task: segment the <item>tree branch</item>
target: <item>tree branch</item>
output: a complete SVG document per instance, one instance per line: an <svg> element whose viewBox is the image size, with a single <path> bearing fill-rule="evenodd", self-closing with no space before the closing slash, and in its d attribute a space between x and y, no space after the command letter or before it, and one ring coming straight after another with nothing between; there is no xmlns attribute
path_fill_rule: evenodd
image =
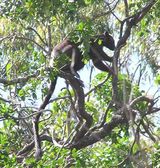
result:
<svg viewBox="0 0 160 168"><path fill-rule="evenodd" d="M68 145L67 148L71 149L75 148L77 149L81 149L93 144L99 141L105 137L110 135L113 129L118 126L121 125L123 125L127 123L127 120L123 117L120 115L115 115L109 123L104 124L104 125L100 130L92 132L88 137L87 135L83 137L83 138L78 141Z"/></svg>
<svg viewBox="0 0 160 168"><path fill-rule="evenodd" d="M112 97L113 95L113 99L116 103L117 100L118 90L117 82L118 84L118 76L117 78L118 72L118 59L120 55L120 51L122 47L126 45L126 42L129 37L130 36L132 27L134 26L143 19L143 18L151 8L156 2L156 0L150 0L148 4L143 8L135 14L124 19L121 24L120 31L120 38L118 42L114 53L113 62L113 67L115 74L116 75L113 75L112 85L113 87L113 92ZM125 22L127 22L125 31L123 35L123 27Z"/></svg>
<svg viewBox="0 0 160 168"><path fill-rule="evenodd" d="M77 104L77 112L80 117L86 120L86 121L82 126L80 130L78 130L77 134L75 136L74 141L79 141L79 139L81 139L85 134L91 126L93 121L93 119L91 115L85 111L85 101L84 103L85 99L84 90L83 90L81 81L74 77L73 75L61 72L60 76L69 81L69 82L74 90L76 94L77 102L78 106Z"/></svg>
<svg viewBox="0 0 160 168"><path fill-rule="evenodd" d="M135 104L141 101L145 101L149 103L152 103L153 101L153 99L148 98L150 97L143 96L141 96L136 98L132 101L131 101L129 106L132 108Z"/></svg>
<svg viewBox="0 0 160 168"><path fill-rule="evenodd" d="M37 72L33 74L26 77L22 77L9 80L5 80L7 79L0 78L0 83L2 83L6 85L11 85L19 83L24 83L28 81L29 79L37 77L39 75L39 71L37 71Z"/></svg>
<svg viewBox="0 0 160 168"><path fill-rule="evenodd" d="M39 160L42 156L41 144L39 132L39 119L42 113L43 112L39 113L35 116L34 115L32 119L33 127L34 136L35 146L35 156L36 160ZM40 104L39 111L43 110L41 109L45 109L45 108L49 102L50 99L55 89L57 78L56 76L55 80L52 81L50 85L50 87L48 93L45 98L41 105Z"/></svg>
<svg viewBox="0 0 160 168"><path fill-rule="evenodd" d="M17 36L16 34L15 38L24 40L29 41L35 44L40 48L47 54L48 54L48 51L42 46L35 41L35 40L25 37Z"/></svg>
<svg viewBox="0 0 160 168"><path fill-rule="evenodd" d="M36 34L42 42L43 44L47 46L46 42L45 42L38 32L33 28L31 27L27 27L27 29L29 29L35 32Z"/></svg>
<svg viewBox="0 0 160 168"><path fill-rule="evenodd" d="M20 150L17 154L17 156L21 155L25 155L25 153L27 153L31 151L34 147L35 143L34 139L33 141L28 144L27 145L23 147L24 148ZM41 135L40 138L40 143L42 141L46 141L44 140L51 142L52 142L52 137L50 137L47 135Z"/></svg>

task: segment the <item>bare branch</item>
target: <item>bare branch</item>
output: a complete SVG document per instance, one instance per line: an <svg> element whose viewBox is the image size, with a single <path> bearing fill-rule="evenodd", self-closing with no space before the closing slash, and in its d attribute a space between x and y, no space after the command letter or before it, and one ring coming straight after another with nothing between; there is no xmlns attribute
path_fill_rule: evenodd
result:
<svg viewBox="0 0 160 168"><path fill-rule="evenodd" d="M123 125L127 123L127 120L123 117L119 115L115 115L109 123L104 124L104 125L100 130L92 132L88 137L87 135L83 137L83 138L76 142L68 145L67 148L72 149L72 148L81 149L93 144L107 136L111 133L113 129L119 125Z"/></svg>
<svg viewBox="0 0 160 168"><path fill-rule="evenodd" d="M90 94L90 93L94 91L98 88L100 88L103 84L107 82L111 76L110 73L109 73L107 77L105 77L107 78L103 80L105 81L103 81L90 90L85 94L85 97Z"/></svg>
<svg viewBox="0 0 160 168"><path fill-rule="evenodd" d="M88 130L90 127L93 121L93 119L91 115L85 111L85 106L84 102L85 98L84 94L84 90L83 90L81 81L74 77L73 75L61 72L60 76L61 76L70 82L70 83L76 94L77 102L78 106L77 104L77 111L78 115L80 115L83 119L87 120L86 121L82 126L80 130L78 130L77 134L75 136L74 141L76 141L82 138Z"/></svg>
<svg viewBox="0 0 160 168"><path fill-rule="evenodd" d="M39 129L39 120L42 113L42 112L38 114L32 118L33 128L34 135L35 147L35 156L36 160L39 160L42 156L41 144L40 140ZM56 76L55 80L52 81L50 85L50 87L48 93L45 98L41 105L40 104L39 111L43 110L41 109L45 109L45 108L49 102L50 99L54 91L56 84L57 78Z"/></svg>
<svg viewBox="0 0 160 168"><path fill-rule="evenodd" d="M14 33L15 34L9 35L0 39L0 43L1 42L7 39L14 38L20 39L24 40L29 41L35 44L40 48L47 54L48 54L48 51L34 40L26 37L19 36Z"/></svg>
<svg viewBox="0 0 160 168"><path fill-rule="evenodd" d="M132 107L137 103L141 101L145 101L149 103L153 102L153 99L150 98L145 96L141 96L134 99L134 100L130 102L130 107Z"/></svg>
<svg viewBox="0 0 160 168"><path fill-rule="evenodd" d="M115 9L119 2L119 0L118 0L115 5L113 9L111 9L110 4L106 2L107 7L108 5L109 11L107 12L111 13L112 13L112 14L121 24L122 21L117 17L113 11Z"/></svg>
<svg viewBox="0 0 160 168"><path fill-rule="evenodd" d="M55 101L62 100L60 99L65 99L69 98L69 96L65 96L63 97L58 97L50 100L49 103L51 103Z"/></svg>
<svg viewBox="0 0 160 168"><path fill-rule="evenodd" d="M48 47L49 49L48 54L50 59L51 59L51 55L52 45L52 40L51 31L51 27L52 26L48 25Z"/></svg>
<svg viewBox="0 0 160 168"><path fill-rule="evenodd" d="M128 0L124 0L125 8L125 16L128 17L129 15L129 11Z"/></svg>
<svg viewBox="0 0 160 168"><path fill-rule="evenodd" d="M40 114L46 112L51 112L51 110L47 109L46 110L42 110L35 112L34 112L31 114L24 117L16 117L8 115L8 117L10 117L15 120L18 120L27 119L34 116L35 115Z"/></svg>
<svg viewBox="0 0 160 168"><path fill-rule="evenodd" d="M15 38L24 40L29 41L35 44L40 48L47 54L48 54L48 51L34 40L26 37L17 36L16 34Z"/></svg>
<svg viewBox="0 0 160 168"><path fill-rule="evenodd" d="M5 37L0 38L0 43L5 40L8 39L12 38L14 36L12 35L8 35Z"/></svg>
<svg viewBox="0 0 160 168"><path fill-rule="evenodd" d="M90 19L93 20L94 20L107 15L111 13L119 20L114 14L113 12L114 10L117 6L119 1L118 0L112 8L110 7L111 3L108 3L106 2L107 7L108 5L109 11L100 13L101 14L97 14L93 15L94 16Z"/></svg>
<svg viewBox="0 0 160 168"><path fill-rule="evenodd" d="M94 131L97 129L101 128L102 126L103 128L104 123L105 125L107 115L109 110L112 106L112 101L110 101L105 112L102 117L100 123L91 128L86 135L88 136L89 135Z"/></svg>
<svg viewBox="0 0 160 168"><path fill-rule="evenodd" d="M0 79L0 83L2 83L6 85L13 85L19 83L24 83L28 81L29 79L37 77L39 74L39 69L37 72L33 74L26 77L22 77L9 80L8 80L1 78Z"/></svg>
<svg viewBox="0 0 160 168"><path fill-rule="evenodd" d="M0 97L0 101L1 100L5 102L10 103L13 101L9 100L8 100L4 98Z"/></svg>
<svg viewBox="0 0 160 168"><path fill-rule="evenodd" d="M27 153L31 151L34 147L35 144L34 139L33 141L25 146L24 147L24 148L20 150L17 154L17 156L21 155L25 155L25 153ZM40 137L40 141L46 141L44 140L51 142L52 144L52 138L47 135L41 135Z"/></svg>
<svg viewBox="0 0 160 168"><path fill-rule="evenodd" d="M138 12L135 14L124 19L121 24L120 31L120 38L118 42L114 53L113 62L113 67L115 74L116 75L113 75L112 85L113 87L113 92L112 96L114 101L117 102L118 88L117 84L118 82L118 76L117 78L118 70L118 59L120 55L120 51L122 47L126 45L126 42L129 37L130 36L132 27L134 26L143 19L143 18L151 8L156 2L156 0L150 0L148 4ZM125 22L127 22L125 31L123 35L123 27Z"/></svg>
<svg viewBox="0 0 160 168"><path fill-rule="evenodd" d="M29 29L35 32L36 34L42 42L43 44L47 46L46 42L45 42L38 32L33 28L31 27L27 27L27 29Z"/></svg>
<svg viewBox="0 0 160 168"><path fill-rule="evenodd" d="M155 138L151 133L148 126L145 124L143 120L142 121L142 125L145 131L149 136L152 141L155 142L156 142L156 139Z"/></svg>

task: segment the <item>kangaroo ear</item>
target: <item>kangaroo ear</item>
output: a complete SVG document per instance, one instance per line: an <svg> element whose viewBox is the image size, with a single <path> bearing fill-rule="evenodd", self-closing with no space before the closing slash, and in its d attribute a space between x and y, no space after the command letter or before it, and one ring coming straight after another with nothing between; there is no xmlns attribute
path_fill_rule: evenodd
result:
<svg viewBox="0 0 160 168"><path fill-rule="evenodd" d="M105 31L104 34L106 36L110 35L109 34L108 31Z"/></svg>

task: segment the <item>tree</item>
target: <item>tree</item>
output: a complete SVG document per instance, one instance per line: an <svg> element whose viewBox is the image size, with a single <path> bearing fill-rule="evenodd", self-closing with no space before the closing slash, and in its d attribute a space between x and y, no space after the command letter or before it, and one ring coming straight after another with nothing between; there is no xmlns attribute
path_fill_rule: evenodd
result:
<svg viewBox="0 0 160 168"><path fill-rule="evenodd" d="M1 161L0 166L4 167L27 166L31 167L38 166L60 166L69 167L73 165L77 167L93 167L97 166L108 167L114 166L121 167L135 167L158 166L159 147L158 142L159 125L156 125L156 115L160 110L159 94L158 90L159 78L158 70L160 65L158 56L159 50L159 34L158 30L160 14L159 11L160 3L155 0L146 1L146 0L136 2L127 0L110 2L108 1L86 0L76 1L60 0L55 2L48 0L39 1L35 0L29 1L19 0L15 1L11 0L3 0L0 4L1 14L0 19L1 25L0 30L1 58L0 69L1 73L0 82L1 95L0 99L1 113L0 117L1 121L0 137L1 141ZM88 89L86 86L87 78L83 81L72 74L60 71L59 64L67 62L65 58L60 56L56 61L51 69L49 65L51 58L51 53L54 46L62 41L66 37L76 43L82 42L79 48L83 54L85 64L89 62L88 52L90 47L90 39L106 30L113 34L116 41L116 47L113 54L113 61L111 65L115 74L110 74L106 72L96 72L97 74L93 76L93 67L92 65L85 69L89 82ZM153 96L148 95L146 89L142 89L144 81L153 75L151 79L152 83L156 77ZM65 83L61 86L59 78L64 79ZM59 87L64 87L58 91ZM152 155L152 151L157 151L153 154ZM145 85L149 87L150 83ZM149 152L150 145L152 147Z"/></svg>

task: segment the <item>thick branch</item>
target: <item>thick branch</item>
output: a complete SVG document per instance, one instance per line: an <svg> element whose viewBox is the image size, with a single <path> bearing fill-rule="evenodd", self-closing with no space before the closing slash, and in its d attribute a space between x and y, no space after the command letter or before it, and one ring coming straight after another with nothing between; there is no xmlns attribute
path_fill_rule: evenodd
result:
<svg viewBox="0 0 160 168"><path fill-rule="evenodd" d="M33 125L34 138L35 144L35 156L36 160L39 160L40 159L42 155L41 146L39 132L39 119L42 113L38 113L37 115L33 117L32 121ZM39 111L45 108L49 102L50 99L55 89L57 78L56 76L56 79L51 82L50 87L48 93L45 98L43 102L39 108Z"/></svg>
<svg viewBox="0 0 160 168"><path fill-rule="evenodd" d="M130 104L131 109L136 103L137 103L141 101L145 101L149 103L153 102L153 100L148 97L144 96L142 96L135 98Z"/></svg>
<svg viewBox="0 0 160 168"><path fill-rule="evenodd" d="M143 8L135 14L124 19L121 24L120 33L120 38L117 44L114 55L113 60L113 68L116 75L113 75L113 79L112 83L113 87L113 99L116 103L117 99L118 91L118 85L117 87L118 80L117 76L118 72L118 59L120 55L120 51L122 47L126 45L126 42L129 37L130 36L132 27L134 26L143 19L143 18L151 8L156 2L155 0L150 0L150 2ZM127 22L125 32L124 30L124 35L123 32L123 27L125 22Z"/></svg>
<svg viewBox="0 0 160 168"><path fill-rule="evenodd" d="M85 136L81 139L73 144L71 144L67 147L70 149L74 148L79 149L81 149L93 144L99 141L107 136L109 136L114 128L120 125L123 125L128 122L127 121L126 119L119 115L117 115L112 118L111 122L105 124L99 131L95 131L90 134L89 136Z"/></svg>
<svg viewBox="0 0 160 168"><path fill-rule="evenodd" d="M24 147L24 148L20 150L17 154L17 156L21 155L25 155L24 154L29 152L34 148L35 142L34 140L25 146ZM47 135L41 135L40 137L40 141L46 141L44 140L51 142L52 142L52 138Z"/></svg>
<svg viewBox="0 0 160 168"><path fill-rule="evenodd" d="M85 97L84 92L81 81L76 78L72 75L71 74L61 73L60 75L64 78L69 81L76 94L77 100L77 112L80 117L86 120L86 121L82 127L77 133L74 140L76 141L82 138L91 126L93 121L93 120L92 116L85 111Z"/></svg>
<svg viewBox="0 0 160 168"><path fill-rule="evenodd" d="M123 27L124 23L127 21L129 21L127 25L126 29L123 36L122 37L118 42L117 47L124 46L126 42L126 41L130 35L131 29L134 26L142 20L143 18L151 8L156 2L155 0L151 0L147 5L135 14L131 16L127 17L129 18L124 19L122 23L122 27ZM123 28L120 29L124 30L123 29Z"/></svg>

